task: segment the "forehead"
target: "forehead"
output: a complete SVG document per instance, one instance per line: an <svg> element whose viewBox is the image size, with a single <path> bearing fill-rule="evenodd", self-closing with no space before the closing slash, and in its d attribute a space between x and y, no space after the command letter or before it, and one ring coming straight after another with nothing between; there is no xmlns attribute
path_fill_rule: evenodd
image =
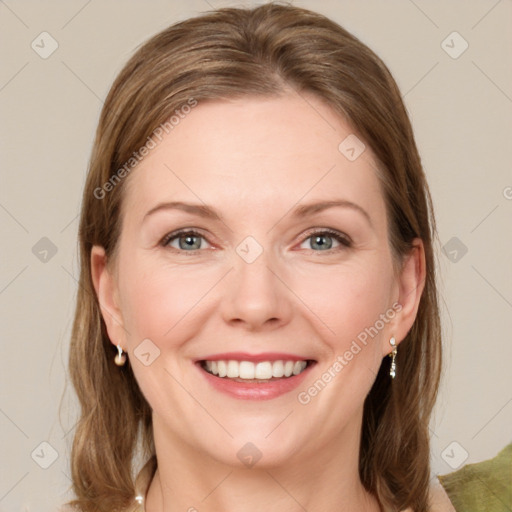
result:
<svg viewBox="0 0 512 512"><path fill-rule="evenodd" d="M311 95L299 95L292 92L278 97L245 97L232 100L199 102L189 113L181 117L179 123L159 140L154 138L156 145L131 173L124 201L131 205L126 212L149 208L159 201L188 200L218 205L225 209L244 206L247 214L257 208L281 205L281 209L297 203L303 198L313 200L317 198L332 199L343 198L356 201L369 210L383 209L383 201L374 158L369 147L365 147L350 125L321 100ZM362 149L360 156L354 159Z"/></svg>

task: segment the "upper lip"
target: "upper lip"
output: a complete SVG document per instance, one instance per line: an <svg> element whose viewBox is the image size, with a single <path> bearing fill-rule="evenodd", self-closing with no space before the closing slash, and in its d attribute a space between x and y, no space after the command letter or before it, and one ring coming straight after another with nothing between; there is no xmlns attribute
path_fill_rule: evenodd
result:
<svg viewBox="0 0 512 512"><path fill-rule="evenodd" d="M313 360L310 358L295 354L288 353L268 352L256 354L252 354L241 352L228 352L224 353L219 353L210 355L196 359L195 362L206 361L231 360L240 361L249 361L254 363L268 361L288 360L295 361L304 361Z"/></svg>

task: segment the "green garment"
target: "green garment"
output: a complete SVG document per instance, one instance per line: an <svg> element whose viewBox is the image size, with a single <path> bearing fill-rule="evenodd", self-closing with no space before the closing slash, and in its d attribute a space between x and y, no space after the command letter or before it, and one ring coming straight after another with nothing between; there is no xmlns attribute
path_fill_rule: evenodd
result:
<svg viewBox="0 0 512 512"><path fill-rule="evenodd" d="M512 512L512 442L493 458L479 463L469 464L454 472L438 477L457 512Z"/></svg>

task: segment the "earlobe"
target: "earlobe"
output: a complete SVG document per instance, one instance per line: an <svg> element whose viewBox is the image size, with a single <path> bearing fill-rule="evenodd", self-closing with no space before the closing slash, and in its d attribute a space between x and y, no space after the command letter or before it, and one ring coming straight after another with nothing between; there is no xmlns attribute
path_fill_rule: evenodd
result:
<svg viewBox="0 0 512 512"><path fill-rule="evenodd" d="M415 239L411 250L407 256L405 256L398 278L398 302L401 306L400 312L397 316L395 325L393 327L393 333L398 343L405 338L414 323L418 310L425 283L426 272L424 247L421 239Z"/></svg>
<svg viewBox="0 0 512 512"><path fill-rule="evenodd" d="M113 345L117 345L126 346L125 339L125 333L121 311L119 304L116 282L111 270L107 264L107 258L104 248L100 246L93 246L91 253L91 276L100 307L102 316L106 326L109 337Z"/></svg>

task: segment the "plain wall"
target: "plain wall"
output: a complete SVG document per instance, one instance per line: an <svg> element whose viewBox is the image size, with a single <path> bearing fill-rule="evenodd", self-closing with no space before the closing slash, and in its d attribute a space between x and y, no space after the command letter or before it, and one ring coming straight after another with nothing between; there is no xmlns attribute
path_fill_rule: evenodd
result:
<svg viewBox="0 0 512 512"><path fill-rule="evenodd" d="M0 461L0 511L52 511L69 496L69 450L76 414L75 398L69 385L58 413L66 381L66 364L77 283L77 216L91 146L102 103L116 74L141 42L172 23L210 9L230 5L254 5L254 2L195 1L8 1L0 3L0 92L1 150L0 221L2 232L0 271L1 342ZM512 2L508 0L356 1L312 0L292 2L328 15L368 44L389 66L401 89L410 115L433 196L440 240L438 250L440 291L442 296L446 355L443 382L432 428L432 461L434 473L449 473L461 465L492 457L512 439L512 340L512 167ZM58 49L45 60L31 47L32 41L40 53L51 49L49 36L38 36L45 30L58 42ZM465 52L454 58L467 41Z"/></svg>

